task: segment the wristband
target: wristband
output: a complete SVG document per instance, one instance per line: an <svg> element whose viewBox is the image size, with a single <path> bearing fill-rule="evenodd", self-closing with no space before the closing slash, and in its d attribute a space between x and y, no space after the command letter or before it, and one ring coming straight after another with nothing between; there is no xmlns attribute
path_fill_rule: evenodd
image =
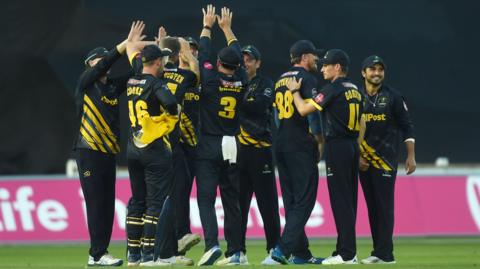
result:
<svg viewBox="0 0 480 269"><path fill-rule="evenodd" d="M203 29L211 30L211 27L207 25L203 26Z"/></svg>
<svg viewBox="0 0 480 269"><path fill-rule="evenodd" d="M289 91L293 94L292 95L295 93L301 91L298 89L293 90Z"/></svg>

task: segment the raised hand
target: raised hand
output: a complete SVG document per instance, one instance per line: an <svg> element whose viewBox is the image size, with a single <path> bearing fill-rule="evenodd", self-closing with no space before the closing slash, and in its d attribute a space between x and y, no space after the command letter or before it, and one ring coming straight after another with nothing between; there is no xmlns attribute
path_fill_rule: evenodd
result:
<svg viewBox="0 0 480 269"><path fill-rule="evenodd" d="M146 36L142 34L145 27L145 25L143 21L134 21L132 24L129 35L128 36L127 41L132 42L140 41L144 39Z"/></svg>
<svg viewBox="0 0 480 269"><path fill-rule="evenodd" d="M155 38L155 42L156 40L157 44L160 44L160 41L164 38L168 36L166 30L163 26L160 26L158 31L158 35Z"/></svg>
<svg viewBox="0 0 480 269"><path fill-rule="evenodd" d="M216 15L219 27L223 30L230 29L232 20L233 12L231 12L229 8L225 7L224 6L221 10L221 16Z"/></svg>
<svg viewBox="0 0 480 269"><path fill-rule="evenodd" d="M206 9L202 8L203 16L203 26L212 27L215 23L216 19L215 8L213 5L209 4Z"/></svg>

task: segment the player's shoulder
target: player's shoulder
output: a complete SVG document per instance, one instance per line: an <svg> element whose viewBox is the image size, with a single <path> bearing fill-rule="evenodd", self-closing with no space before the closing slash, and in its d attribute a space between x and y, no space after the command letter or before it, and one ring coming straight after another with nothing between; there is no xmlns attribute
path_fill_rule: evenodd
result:
<svg viewBox="0 0 480 269"><path fill-rule="evenodd" d="M257 77L258 81L264 85L271 85L273 84L273 80L269 77L262 74L261 74L257 75Z"/></svg>
<svg viewBox="0 0 480 269"><path fill-rule="evenodd" d="M394 88L388 85L384 85L386 84L382 85L382 91L386 92L387 93L394 98L402 98L403 100L403 94L401 92Z"/></svg>

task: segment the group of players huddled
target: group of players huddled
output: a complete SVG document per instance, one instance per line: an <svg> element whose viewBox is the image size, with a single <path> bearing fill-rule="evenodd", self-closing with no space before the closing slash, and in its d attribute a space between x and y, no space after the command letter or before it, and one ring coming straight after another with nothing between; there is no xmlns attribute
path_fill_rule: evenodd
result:
<svg viewBox="0 0 480 269"><path fill-rule="evenodd" d="M154 41L146 41L143 32L145 25L141 20L133 22L127 39L109 51L104 48L96 48L86 56L85 69L78 82L75 94L78 113L79 133L75 143L75 151L83 193L85 197L91 243L88 266L118 266L124 263L107 252L112 231L115 191L115 154L119 152L119 96L126 92L131 129L128 135L127 156L132 196L128 202L126 224L128 266L194 265L194 261L185 256L189 249L200 242L200 236L190 231L189 200L194 177L196 181L199 212L204 233L205 251L197 265L248 265L246 242L247 217L254 192L264 224L267 255L262 265L298 264L357 264L355 233L358 181L359 174L367 203L374 246L373 253L361 263L394 263L392 236L393 232L393 194L397 167L398 135L402 135L407 147L406 173L412 173L415 169L413 126L408 114L408 109L401 95L383 84L385 64L379 56L369 56L362 64L364 87L359 88L348 79L349 56L341 49L332 49L324 53L307 40L296 41L290 49L291 68L275 82L257 72L261 64L261 53L252 45L241 47L231 28L233 12L224 7L218 15L211 4L203 10L203 26L198 43L194 38L169 37L162 26ZM319 174L317 164L324 155L330 200L338 234L336 249L329 257L323 259L312 256L304 229L315 203ZM225 216L224 231L227 247L223 260L218 238L218 227L215 209L217 188L219 188ZM218 52L215 62L211 62L211 32L216 22L223 32L228 45ZM285 227L281 233L278 199L273 160L274 153L280 181L286 220ZM125 53L131 66L129 73L118 77L110 76L108 70ZM328 84L318 90L314 73L318 64ZM272 121L278 126L272 138Z"/></svg>

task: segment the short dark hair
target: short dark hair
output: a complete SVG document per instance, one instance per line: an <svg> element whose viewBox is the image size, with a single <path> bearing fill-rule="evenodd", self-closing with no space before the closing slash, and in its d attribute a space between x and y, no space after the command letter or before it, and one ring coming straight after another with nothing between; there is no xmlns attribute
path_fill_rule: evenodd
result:
<svg viewBox="0 0 480 269"><path fill-rule="evenodd" d="M348 74L348 70L349 70L348 66L340 65L341 67L341 71L346 74Z"/></svg>

